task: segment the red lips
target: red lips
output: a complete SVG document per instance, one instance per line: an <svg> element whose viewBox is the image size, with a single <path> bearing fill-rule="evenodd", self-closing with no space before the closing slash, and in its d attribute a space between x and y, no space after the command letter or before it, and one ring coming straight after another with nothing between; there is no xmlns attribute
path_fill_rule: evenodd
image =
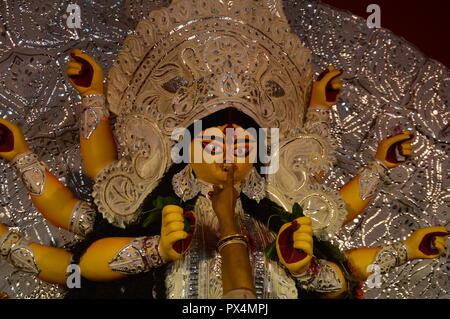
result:
<svg viewBox="0 0 450 319"><path fill-rule="evenodd" d="M305 258L308 255L304 252L298 250L293 247L293 237L294 233L299 227L298 222L294 220L286 229L281 232L278 239L278 243L281 254L283 258L286 263L295 263Z"/></svg>
<svg viewBox="0 0 450 319"><path fill-rule="evenodd" d="M9 128L2 124L0 124L0 152L9 152L13 150L14 146L14 137L12 132Z"/></svg>
<svg viewBox="0 0 450 319"><path fill-rule="evenodd" d="M179 240L173 244L173 248L177 253L181 254L186 251L189 247L192 241L194 231L195 227L195 217L192 211L186 211L186 209L183 213L185 220L189 223L190 227L190 232L188 232L188 234L187 238L180 240Z"/></svg>

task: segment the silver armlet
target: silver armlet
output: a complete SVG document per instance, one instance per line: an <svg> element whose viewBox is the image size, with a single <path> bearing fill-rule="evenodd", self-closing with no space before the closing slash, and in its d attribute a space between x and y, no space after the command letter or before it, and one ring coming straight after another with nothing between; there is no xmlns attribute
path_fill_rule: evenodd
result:
<svg viewBox="0 0 450 319"><path fill-rule="evenodd" d="M40 273L40 270L36 263L34 254L32 249L28 246L29 242L28 240L21 237L19 233L15 230L9 230L0 237L0 255L7 258L7 259L13 266L22 271L31 273L36 275Z"/></svg>
<svg viewBox="0 0 450 319"><path fill-rule="evenodd" d="M85 236L92 231L94 226L95 220L96 211L90 207L90 206L87 202L79 200L73 209L72 214L70 219L69 230L70 231L79 235Z"/></svg>
<svg viewBox="0 0 450 319"><path fill-rule="evenodd" d="M298 275L292 275L298 282L303 289L311 291L315 291L321 293L329 293L337 291L342 288L342 283L339 278L339 276L336 269L326 261L320 259L312 258L309 269L303 273Z"/></svg>
<svg viewBox="0 0 450 319"><path fill-rule="evenodd" d="M38 157L34 152L29 151L16 156L11 162L11 164L22 181L30 194L37 196L41 195L43 192L46 180L45 173L47 167L43 162L39 161Z"/></svg>
<svg viewBox="0 0 450 319"><path fill-rule="evenodd" d="M329 130L330 110L329 108L317 107L309 107L307 111L305 124L304 128L306 132L311 133L317 134L321 136L325 136L325 137L329 135Z"/></svg>
<svg viewBox="0 0 450 319"><path fill-rule="evenodd" d="M394 268L404 264L408 261L408 253L406 245L402 242L398 242L390 245L382 246L380 251L377 254L374 261L374 264L378 265L382 274L388 272Z"/></svg>
<svg viewBox="0 0 450 319"><path fill-rule="evenodd" d="M387 173L388 167L380 161L376 159L360 170L359 175L359 185L360 195L363 200L366 200L374 197L381 186L382 185Z"/></svg>
<svg viewBox="0 0 450 319"><path fill-rule="evenodd" d="M159 253L159 244L160 236L151 236L149 237L143 237L137 238L130 243L121 248L109 263L109 266L112 271L119 272L125 274L136 274L149 271L152 268L158 267L164 264L164 262Z"/></svg>
<svg viewBox="0 0 450 319"><path fill-rule="evenodd" d="M80 125L80 133L84 139L89 139L92 134L97 128L100 123L101 117L109 117L109 112L105 105L105 96L102 94L96 94L83 97L82 102L81 116Z"/></svg>

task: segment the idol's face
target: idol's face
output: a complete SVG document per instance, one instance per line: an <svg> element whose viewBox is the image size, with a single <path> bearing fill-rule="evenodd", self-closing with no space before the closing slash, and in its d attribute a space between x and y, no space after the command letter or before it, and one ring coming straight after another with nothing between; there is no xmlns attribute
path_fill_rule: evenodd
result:
<svg viewBox="0 0 450 319"><path fill-rule="evenodd" d="M226 181L228 166L234 165L234 182L237 183L241 181L247 176L256 160L257 154L257 137L253 135L248 131L237 125L233 124L231 125L225 125L206 129L194 137L190 145L190 155L191 165L197 178L205 182L215 184L222 184Z"/></svg>

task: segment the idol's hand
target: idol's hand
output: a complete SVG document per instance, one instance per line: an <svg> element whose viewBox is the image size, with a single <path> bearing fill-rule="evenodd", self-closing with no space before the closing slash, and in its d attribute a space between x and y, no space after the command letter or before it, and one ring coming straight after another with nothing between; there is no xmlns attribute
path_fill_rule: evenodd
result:
<svg viewBox="0 0 450 319"><path fill-rule="evenodd" d="M226 182L222 185L214 185L214 190L208 194L212 202L212 207L218 218L218 220L222 230L222 226L226 225L235 226L235 222L234 215L236 202L238 195L238 193L234 187L234 178L233 176L235 168L234 165L230 165L227 172L227 178Z"/></svg>
<svg viewBox="0 0 450 319"><path fill-rule="evenodd" d="M25 138L19 127L5 119L0 119L0 157L10 161L19 155L29 150L29 148L25 140Z"/></svg>
<svg viewBox="0 0 450 319"><path fill-rule="evenodd" d="M339 93L342 91L343 87L339 78L338 77L344 72L340 70L335 70L334 66L329 66L326 70L319 75L317 81L313 82L312 92L310 102L310 107L319 107L328 108L332 106L336 103Z"/></svg>
<svg viewBox="0 0 450 319"><path fill-rule="evenodd" d="M277 237L276 247L279 258L282 264L286 266L293 275L297 275L306 271L309 267L313 254L313 233L311 225L311 219L308 217L300 217L290 223L285 224L281 227Z"/></svg>
<svg viewBox="0 0 450 319"><path fill-rule="evenodd" d="M188 237L188 233L184 229L184 213L183 208L176 205L166 205L162 211L162 221L160 242L159 246L160 254L164 261L173 261L179 259L182 255L182 250L181 252L174 249L174 246L178 241L186 239Z"/></svg>
<svg viewBox="0 0 450 319"><path fill-rule="evenodd" d="M398 166L404 161L399 161L398 156L409 157L413 154L412 150L411 141L413 139L413 135L410 131L406 130L402 133L382 140L379 145L376 153L375 158L379 160L383 163L389 168L393 168Z"/></svg>
<svg viewBox="0 0 450 319"><path fill-rule="evenodd" d="M429 227L416 230L412 233L410 237L405 240L406 245L408 250L408 257L410 260L415 259L427 259L436 258L442 255L446 255L446 238L450 233L445 227L439 226Z"/></svg>
<svg viewBox="0 0 450 319"><path fill-rule="evenodd" d="M77 90L81 96L85 96L93 94L103 94L103 70L95 60L85 53L78 49L75 49L71 54L70 60L67 67L67 74L70 82Z"/></svg>

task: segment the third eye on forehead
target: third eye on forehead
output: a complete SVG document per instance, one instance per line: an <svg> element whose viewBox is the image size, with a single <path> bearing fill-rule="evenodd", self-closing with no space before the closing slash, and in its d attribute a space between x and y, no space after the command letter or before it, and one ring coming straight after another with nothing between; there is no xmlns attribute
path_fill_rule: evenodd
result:
<svg viewBox="0 0 450 319"><path fill-rule="evenodd" d="M234 144L243 143L252 143L256 141L253 135L249 132L243 129L239 129L227 128L228 132L223 132L217 128L210 128L202 132L200 136L198 136L199 139L206 140L215 141L223 144L227 138L226 134L233 138Z"/></svg>

